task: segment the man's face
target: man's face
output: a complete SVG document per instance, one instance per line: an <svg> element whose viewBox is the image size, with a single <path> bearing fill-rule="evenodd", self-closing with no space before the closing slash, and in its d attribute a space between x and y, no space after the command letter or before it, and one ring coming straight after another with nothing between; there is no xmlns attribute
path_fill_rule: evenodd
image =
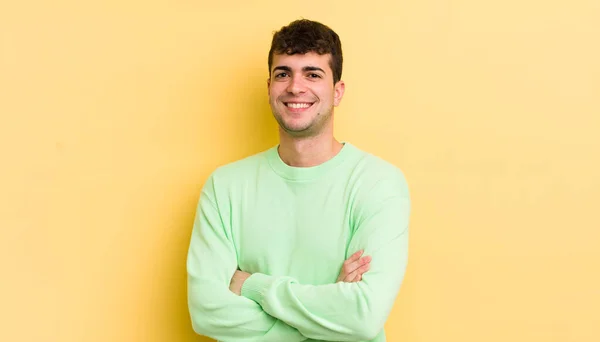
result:
<svg viewBox="0 0 600 342"><path fill-rule="evenodd" d="M340 104L344 91L344 84L342 80L333 85L333 74L329 64L331 54L321 55L311 52L305 54L283 55L274 54L271 70L271 76L268 82L269 100L273 114L282 129L292 136L300 137L315 136L322 132L324 128L331 127L331 117L334 107Z"/></svg>

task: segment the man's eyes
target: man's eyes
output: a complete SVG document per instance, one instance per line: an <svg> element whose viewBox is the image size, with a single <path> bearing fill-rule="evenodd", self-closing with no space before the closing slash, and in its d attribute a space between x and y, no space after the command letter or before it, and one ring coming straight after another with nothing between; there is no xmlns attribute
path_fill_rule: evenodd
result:
<svg viewBox="0 0 600 342"><path fill-rule="evenodd" d="M280 79L278 78L283 78L291 76L289 74L285 72L280 72L282 73L277 73L275 76L275 78ZM306 77L314 79L318 78L322 78L323 77L319 74L315 73L310 73L306 75L308 76Z"/></svg>

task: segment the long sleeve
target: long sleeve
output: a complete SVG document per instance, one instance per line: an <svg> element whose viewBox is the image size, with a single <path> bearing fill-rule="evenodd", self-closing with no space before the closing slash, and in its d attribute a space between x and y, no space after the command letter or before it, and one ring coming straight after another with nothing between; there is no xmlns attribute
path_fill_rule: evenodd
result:
<svg viewBox="0 0 600 342"><path fill-rule="evenodd" d="M199 334L207 336L220 341L233 342L259 342L279 342L283 341L296 342L307 340L298 330L269 315L255 302L247 298L236 295L229 290L229 284L232 277L237 268L236 252L216 205L214 187L211 176L202 190L197 210L188 253L187 265L188 279L188 304L193 328Z"/></svg>
<svg viewBox="0 0 600 342"><path fill-rule="evenodd" d="M408 260L408 231L410 204L408 189L403 177L379 181L369 192L368 199L358 205L356 217L356 227L347 252L351 254L360 249L365 249L365 255L372 255L371 269L363 275L362 281L354 283L339 283L315 286L302 284L289 277L276 277L257 273L248 278L242 288L242 295L255 301L269 314L296 328L306 337L319 340L344 341L372 340L381 332L393 305L403 279Z"/></svg>

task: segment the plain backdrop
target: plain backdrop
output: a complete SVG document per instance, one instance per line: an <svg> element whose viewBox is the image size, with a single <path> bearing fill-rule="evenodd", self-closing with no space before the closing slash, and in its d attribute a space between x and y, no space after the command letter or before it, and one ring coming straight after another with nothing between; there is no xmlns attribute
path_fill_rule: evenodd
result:
<svg viewBox="0 0 600 342"><path fill-rule="evenodd" d="M597 0L539 1L410 0L404 1L136 1L32 1L1 2L0 8L0 341L145 341L209 341L193 333L187 311L185 259L198 196L203 183L215 167L261 151L277 143L277 131L267 103L267 55L273 31L300 17L322 21L341 34L345 59L343 77L348 89L336 115L336 136L390 161L405 171L412 195L410 258L405 281L386 326L389 342L580 342L600 340L600 221L598 217L600 175L600 4Z"/></svg>

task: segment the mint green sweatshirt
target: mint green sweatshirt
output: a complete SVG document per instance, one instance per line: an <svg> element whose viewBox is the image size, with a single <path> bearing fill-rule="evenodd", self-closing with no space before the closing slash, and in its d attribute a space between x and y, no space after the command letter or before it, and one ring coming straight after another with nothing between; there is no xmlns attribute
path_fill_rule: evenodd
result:
<svg viewBox="0 0 600 342"><path fill-rule="evenodd" d="M188 303L193 327L196 332L224 342L370 341L381 342L386 340L383 328L401 285L407 264L410 201L407 184L402 172L395 166L346 142L342 149L335 157L320 165L306 168L290 167L281 160L276 147L218 168L210 175L201 192L188 253ZM344 260L360 249L372 257L370 269L358 283L336 282ZM252 274L244 283L241 297L229 291L230 281L237 268Z"/></svg>

